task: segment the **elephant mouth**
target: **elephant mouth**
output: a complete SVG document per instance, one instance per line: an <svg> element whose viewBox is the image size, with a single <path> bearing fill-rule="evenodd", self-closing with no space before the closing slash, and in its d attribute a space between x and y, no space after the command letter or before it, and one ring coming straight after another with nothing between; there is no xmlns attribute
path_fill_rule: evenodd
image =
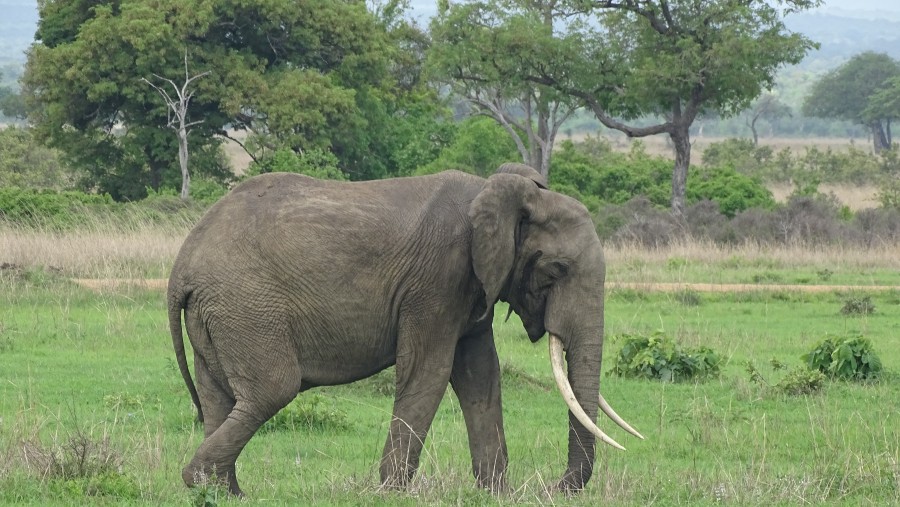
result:
<svg viewBox="0 0 900 507"><path fill-rule="evenodd" d="M551 333L549 339L550 358L556 383L567 405L572 413L581 424L603 442L620 450L626 449L603 432L591 419L585 412L579 403L570 384L564 369L563 348L562 342L558 337ZM599 407L601 411L627 432L641 439L645 438L618 415L600 393L599 398Z"/></svg>

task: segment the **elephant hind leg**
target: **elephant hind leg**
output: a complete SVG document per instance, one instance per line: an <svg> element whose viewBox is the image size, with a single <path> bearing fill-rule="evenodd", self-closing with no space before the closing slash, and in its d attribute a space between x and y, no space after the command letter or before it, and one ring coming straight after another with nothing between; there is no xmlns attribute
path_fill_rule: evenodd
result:
<svg viewBox="0 0 900 507"><path fill-rule="evenodd" d="M300 388L300 372L296 362L283 357L282 364L270 364L253 372L255 378L242 377L238 384L234 386L236 402L229 407L224 403L219 404L214 411L210 411L209 422L205 422L207 435L191 461L182 471L182 477L187 485L191 486L212 478L227 485L231 494L243 496L236 476L235 463L246 444L263 424L294 399ZM221 402L227 393L219 392Z"/></svg>

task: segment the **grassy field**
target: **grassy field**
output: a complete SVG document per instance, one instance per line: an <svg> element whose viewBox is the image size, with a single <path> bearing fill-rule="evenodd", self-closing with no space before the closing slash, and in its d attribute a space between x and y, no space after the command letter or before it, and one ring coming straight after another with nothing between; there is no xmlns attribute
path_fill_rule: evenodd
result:
<svg viewBox="0 0 900 507"><path fill-rule="evenodd" d="M116 232L88 231L52 234L10 228L0 229L0 262L13 263L0 271L0 504L148 504L434 505L487 504L655 505L819 505L883 505L900 503L900 291L825 292L661 293L624 289L608 293L604 372L610 370L624 334L648 335L660 331L687 346L710 346L728 359L720 378L701 383L666 384L604 376L600 387L613 406L648 438L644 442L630 438L607 421L599 422L629 450L600 449L595 477L583 494L575 498L547 495L545 487L558 479L566 460L565 406L552 382L545 341L532 345L516 319L494 322L504 374L504 410L510 454L510 494L496 498L473 487L462 413L448 392L429 435L421 470L409 492L379 492L377 465L389 421L392 381L389 371L354 385L314 390L301 396L251 441L237 464L248 499L240 502L222 497L216 489L188 491L181 483L180 471L203 437L175 363L161 293L127 286L96 292L71 283L70 278L163 278L185 230L147 227ZM731 248L684 244L661 252L624 248L608 250L610 281L900 285L897 248L867 251ZM801 365L799 357L828 335L869 337L888 371L881 381L865 384L829 381L818 395L788 396L771 387L786 374L768 366L773 358L793 369ZM839 311L848 298L870 294L876 313L849 317ZM765 381L753 382L745 364L751 360Z"/></svg>

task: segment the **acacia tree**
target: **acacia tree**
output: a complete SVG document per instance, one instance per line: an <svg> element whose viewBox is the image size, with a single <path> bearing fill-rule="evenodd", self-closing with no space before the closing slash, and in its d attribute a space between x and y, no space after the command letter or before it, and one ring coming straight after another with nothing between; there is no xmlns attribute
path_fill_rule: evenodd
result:
<svg viewBox="0 0 900 507"><path fill-rule="evenodd" d="M783 20L786 15L820 5L820 0L597 0L585 2L573 0L569 5L570 15L565 18L565 29L552 38L544 38L539 58L533 58L524 71L531 82L552 87L584 102L602 124L632 137L642 137L660 134L668 135L675 149L671 205L674 214L681 215L685 207L685 188L691 156L690 127L700 113L714 113L726 116L742 111L764 90L773 87L776 70L786 64L798 63L815 44L805 36L788 31Z"/></svg>
<svg viewBox="0 0 900 507"><path fill-rule="evenodd" d="M896 108L891 108L890 93L892 79L900 76L900 63L884 53L865 52L855 56L845 63L822 76L813 86L803 105L803 113L809 116L844 119L863 125L872 133L873 145L876 153L888 148L891 144L890 133L891 120L900 117Z"/></svg>
<svg viewBox="0 0 900 507"><path fill-rule="evenodd" d="M761 120L771 121L791 115L791 108L779 99L777 95L767 92L758 98L745 113L745 123L750 128L752 133L754 146L758 146L758 138L757 123Z"/></svg>
<svg viewBox="0 0 900 507"><path fill-rule="evenodd" d="M580 101L559 92L551 87L540 85L530 81L521 72L521 59L530 57L529 53L540 50L538 37L551 37L560 15L556 0L514 1L509 2L457 4L442 3L438 16L432 20L431 31L434 43L428 56L429 69L432 76L449 84L455 93L465 98L474 107L474 112L494 119L504 128L513 140L523 161L548 178L553 147L559 128L578 108Z"/></svg>

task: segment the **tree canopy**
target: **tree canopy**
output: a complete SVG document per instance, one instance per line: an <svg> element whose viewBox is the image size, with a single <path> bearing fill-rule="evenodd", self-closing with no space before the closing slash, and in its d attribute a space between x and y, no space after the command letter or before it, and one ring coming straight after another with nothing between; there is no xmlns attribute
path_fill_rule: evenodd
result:
<svg viewBox="0 0 900 507"><path fill-rule="evenodd" d="M845 63L822 76L813 86L803 105L804 115L849 120L866 126L872 133L875 152L891 147L890 122L900 116L897 105L900 92L895 91L897 80L900 75L900 63L884 53L865 52L855 56Z"/></svg>
<svg viewBox="0 0 900 507"><path fill-rule="evenodd" d="M541 37L552 37L556 0L514 0L510 2L477 2L466 4L443 4L437 17L432 20L431 27L434 44L428 56L429 71L437 79L450 84L452 90L470 103L476 113L492 118L500 124L514 141L521 160L545 176L549 176L553 148L559 128L580 106L581 101L551 88L530 82L520 68L522 58L529 58L531 53L541 51Z"/></svg>
<svg viewBox="0 0 900 507"><path fill-rule="evenodd" d="M676 152L673 174L672 211L681 215L685 204L685 186L690 159L690 127L700 113L734 114L746 108L763 90L773 87L776 70L781 66L798 62L815 44L806 37L789 31L783 22L785 15L820 5L820 0L626 0L511 2L486 0L449 6L449 11L466 9L485 14L469 21L479 32L521 34L518 44L510 44L503 55L495 51L481 57L494 74L486 75L483 84L522 83L551 88L587 106L602 124L635 138L664 133L672 139ZM473 58L458 64L462 74L475 67ZM548 15L554 17L549 30L544 18Z"/></svg>
<svg viewBox="0 0 900 507"><path fill-rule="evenodd" d="M24 82L32 122L39 136L62 150L85 172L87 183L122 199L142 197L145 186L178 185L177 138L166 128L168 108L154 89L142 81L155 75L173 78L184 74L184 54L188 56L190 74L210 73L196 83L188 120L195 123L191 135L192 170L222 176L226 170L217 149L223 137L241 129L251 134L244 146L255 160L286 148L298 153L322 148L337 155L341 169L355 179L382 177L397 164L389 155L400 148L384 134L398 123L418 120L417 114L431 114L439 106L419 104L434 99L417 86L418 69L406 55L426 43L421 31L401 19L402 1L387 2L374 14L362 2L292 1L116 0L49 0L41 4L37 43L30 49Z"/></svg>

